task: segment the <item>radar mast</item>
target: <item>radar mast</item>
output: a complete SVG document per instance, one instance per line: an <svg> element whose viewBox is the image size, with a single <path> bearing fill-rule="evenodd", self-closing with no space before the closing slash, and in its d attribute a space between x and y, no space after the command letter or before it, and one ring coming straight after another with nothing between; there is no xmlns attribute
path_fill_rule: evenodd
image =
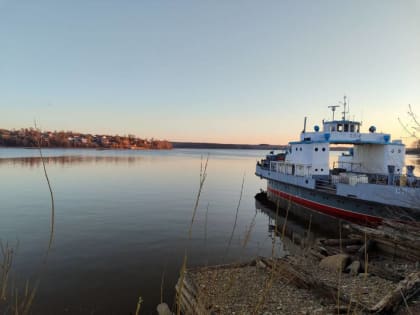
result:
<svg viewBox="0 0 420 315"><path fill-rule="evenodd" d="M330 105L332 106L328 106L328 108L331 108L332 112L332 119L334 122L334 115L336 108L341 107L338 105Z"/></svg>
<svg viewBox="0 0 420 315"><path fill-rule="evenodd" d="M342 119L342 120L346 120L346 114L350 113L349 112L349 109L346 110L347 105L348 107L347 101L347 97L345 94L343 98L344 99L343 104L342 102L344 109L342 113L343 114Z"/></svg>

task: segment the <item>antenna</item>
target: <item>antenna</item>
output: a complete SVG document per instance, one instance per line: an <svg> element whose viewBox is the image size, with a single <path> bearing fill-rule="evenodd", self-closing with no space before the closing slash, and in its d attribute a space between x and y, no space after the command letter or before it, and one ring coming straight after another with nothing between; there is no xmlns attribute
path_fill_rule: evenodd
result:
<svg viewBox="0 0 420 315"><path fill-rule="evenodd" d="M341 107L338 105L330 105L332 106L328 106L328 108L331 108L332 112L332 120L334 120L334 115L336 108Z"/></svg>
<svg viewBox="0 0 420 315"><path fill-rule="evenodd" d="M345 120L345 117L348 112L349 114L349 109L346 110L347 104L348 106L347 101L347 97L345 94L343 98L344 100L343 104L342 102L344 109L342 113L343 114L342 119Z"/></svg>

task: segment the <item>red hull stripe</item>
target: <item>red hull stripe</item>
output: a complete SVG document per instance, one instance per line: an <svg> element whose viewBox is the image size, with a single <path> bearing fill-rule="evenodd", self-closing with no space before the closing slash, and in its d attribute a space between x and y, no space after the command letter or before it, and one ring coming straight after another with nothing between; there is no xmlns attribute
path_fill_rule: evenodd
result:
<svg viewBox="0 0 420 315"><path fill-rule="evenodd" d="M303 206L323 213L342 218L354 221L354 220L375 223L381 222L383 220L378 217L358 213L343 209L329 206L306 199L282 192L268 187L268 190L274 194L286 200L289 200L295 203Z"/></svg>

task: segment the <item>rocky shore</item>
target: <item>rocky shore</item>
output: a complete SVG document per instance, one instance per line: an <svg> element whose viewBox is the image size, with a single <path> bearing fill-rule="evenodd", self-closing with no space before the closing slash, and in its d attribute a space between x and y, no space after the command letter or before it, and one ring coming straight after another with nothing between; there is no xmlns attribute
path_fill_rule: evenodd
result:
<svg viewBox="0 0 420 315"><path fill-rule="evenodd" d="M416 314L411 310L418 309L418 302L415 298L409 305L405 305L420 289L419 272L415 263L405 266L401 273L407 275L400 281L388 279L376 274L354 271L346 267L344 262L349 259L347 255L341 254L326 257L320 260L310 254L304 256L290 256L278 259L264 258L259 258L246 264L239 264L216 266L187 270L184 275L182 281L177 283L177 290L179 294L179 303L184 314L341 314L406 314Z"/></svg>
<svg viewBox="0 0 420 315"><path fill-rule="evenodd" d="M382 314L420 314L420 263L420 233L417 227L389 223L373 228L344 223L345 238L319 238L311 244L300 241L295 244L288 242L287 246L294 246L299 249L284 257L259 257L251 262L188 269L182 273L176 287L177 293L177 303L182 313L203 315L218 314Z"/></svg>

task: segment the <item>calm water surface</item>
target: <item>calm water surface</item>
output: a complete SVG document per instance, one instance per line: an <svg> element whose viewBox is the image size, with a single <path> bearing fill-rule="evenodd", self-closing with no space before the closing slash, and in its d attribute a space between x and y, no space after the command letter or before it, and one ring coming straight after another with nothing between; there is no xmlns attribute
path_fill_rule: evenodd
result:
<svg viewBox="0 0 420 315"><path fill-rule="evenodd" d="M159 302L161 279L164 274L164 299L172 305L175 284L186 247L188 251L188 265L192 266L244 260L271 252L271 240L269 236L267 215L256 210L254 196L266 184L254 175L255 161L266 153L261 151L227 150L118 151L76 150L46 149L42 151L46 158L48 174L54 191L56 213L54 242L33 308L34 314L128 314L134 311L138 297L142 295L144 313L151 313ZM14 276L19 284L27 280L34 281L37 277L48 242L50 227L50 198L38 151L25 149L0 149L0 173L2 177L0 218L0 238L14 245L18 239L19 245L14 266ZM208 173L193 228L192 239L187 241L188 229L199 184L201 158L209 153ZM245 180L236 228L230 248L227 248L234 224L243 176ZM243 248L243 238L251 225L252 229L250 241Z"/></svg>
<svg viewBox="0 0 420 315"><path fill-rule="evenodd" d="M172 305L174 289L185 250L188 254L188 266L223 263L250 259L258 255L270 255L272 243L271 239L272 221L266 213L257 209L253 196L267 185L254 175L255 162L267 152L255 150L183 150L159 151L67 150L43 150L49 176L53 187L56 209L54 241L35 301L32 314L128 314L134 312L139 295L143 298L142 314L151 314L159 302L162 276L164 280L163 299ZM33 282L37 279L49 238L51 209L48 189L37 150L2 148L0 152L0 173L2 177L0 193L0 239L14 245L19 241L13 277L21 288L26 280ZM188 229L199 184L200 164L209 153L208 175L202 193L193 228L191 240L187 241ZM227 248L234 224L243 178L245 179L236 227L231 245ZM420 156L407 156L407 162L420 168ZM251 235L249 242L243 247L244 236L250 229ZM278 241L278 254L282 253L281 245Z"/></svg>

